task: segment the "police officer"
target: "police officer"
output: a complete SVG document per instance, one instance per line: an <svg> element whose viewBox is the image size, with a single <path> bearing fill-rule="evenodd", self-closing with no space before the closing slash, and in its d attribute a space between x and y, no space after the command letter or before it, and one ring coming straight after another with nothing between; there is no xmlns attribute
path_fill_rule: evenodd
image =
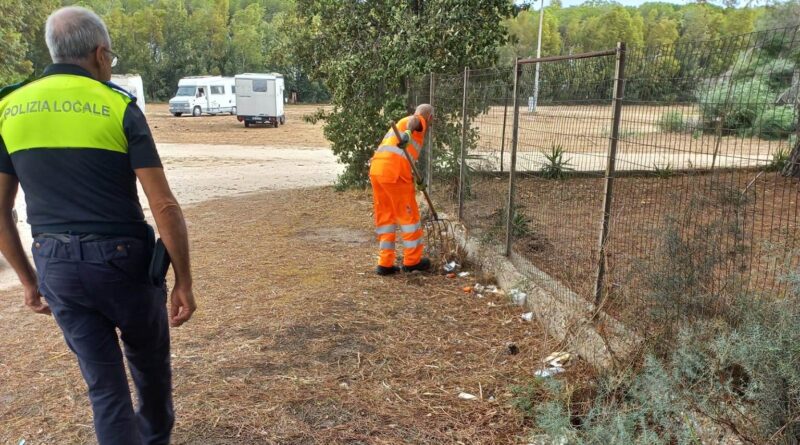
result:
<svg viewBox="0 0 800 445"><path fill-rule="evenodd" d="M182 212L169 187L149 128L134 99L108 82L116 59L105 24L96 14L84 8L72 7L56 10L47 20L45 34L53 63L38 80L0 90L0 249L24 285L25 304L35 312L54 316L70 349L75 353L91 399L96 434L100 444L168 444L174 420L171 389L169 325L176 327L188 321L195 309L189 258L187 232ZM136 179L142 184L160 234L173 263L175 280L168 311L164 286L155 284L147 272L153 249L152 229L146 224L137 194ZM19 183L23 188L34 239L32 251L36 272L26 257L12 218L12 208ZM133 408L117 333L118 328L138 397L137 411Z"/></svg>

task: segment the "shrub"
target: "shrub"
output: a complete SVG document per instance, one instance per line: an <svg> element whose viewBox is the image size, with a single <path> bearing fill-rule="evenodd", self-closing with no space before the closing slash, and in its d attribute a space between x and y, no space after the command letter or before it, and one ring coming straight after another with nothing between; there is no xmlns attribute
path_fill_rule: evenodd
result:
<svg viewBox="0 0 800 445"><path fill-rule="evenodd" d="M682 112L678 110L671 110L661 115L657 123L659 128L663 131L668 132L682 132L686 131L688 126L684 119Z"/></svg>
<svg viewBox="0 0 800 445"><path fill-rule="evenodd" d="M564 150L560 145L552 146L550 153L544 152L546 162L543 166L540 171L543 176L548 179L563 179L568 171L573 171L574 169L570 167L570 159L564 159Z"/></svg>
<svg viewBox="0 0 800 445"><path fill-rule="evenodd" d="M641 360L599 376L593 386L595 395L589 408L577 408L571 400L577 389L571 384L551 385L544 396L528 390L530 397L538 397L537 405L525 404L516 399L514 405L529 412L533 406L537 431L546 433L553 443L586 444L648 444L755 443L796 444L800 438L800 314L800 275L790 263L785 266L789 291L784 295L746 293L736 286L718 289L712 284L716 270L732 261L724 238L737 237L743 223L736 218L749 198L736 187L723 187L691 204L687 216L674 215L668 220L661 247L646 267L645 278L650 284L645 303L655 311L652 320L669 326L655 330L642 351ZM689 231L684 221L698 221L698 214L707 214L709 208L727 210ZM649 314L641 312L637 319L644 321ZM526 395L522 392L516 392L518 398Z"/></svg>
<svg viewBox="0 0 800 445"><path fill-rule="evenodd" d="M782 171L788 162L790 154L789 151L783 148L779 148L773 155L772 159L769 164L766 165L765 170L769 172Z"/></svg>
<svg viewBox="0 0 800 445"><path fill-rule="evenodd" d="M760 115L756 118L750 131L751 135L770 140L775 140L787 138L791 133L795 131L796 123L795 113L793 107L789 106L779 106L777 107L769 107Z"/></svg>
<svg viewBox="0 0 800 445"><path fill-rule="evenodd" d="M698 99L704 127L712 132L717 126L717 120L721 119L723 128L726 133L749 130L756 120L775 99L766 82L760 79L748 79L750 80L732 81L728 80L719 82L711 86L701 89L698 93Z"/></svg>

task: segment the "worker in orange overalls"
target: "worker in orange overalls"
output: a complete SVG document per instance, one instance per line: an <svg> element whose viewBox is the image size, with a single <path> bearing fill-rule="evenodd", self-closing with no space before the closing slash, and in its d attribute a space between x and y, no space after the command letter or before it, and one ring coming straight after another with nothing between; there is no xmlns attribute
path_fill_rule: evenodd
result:
<svg viewBox="0 0 800 445"><path fill-rule="evenodd" d="M375 226L380 245L377 275L391 275L401 270L395 265L396 253L395 247L396 229L400 228L404 249L402 271L428 270L431 264L429 258L423 258L423 233L415 193L415 186L411 165L402 150L404 147L414 161L418 159L427 129L433 118L433 107L427 103L417 107L414 115L403 118L396 124L402 138L397 138L394 131L390 128L377 149L371 161L370 178L373 190Z"/></svg>

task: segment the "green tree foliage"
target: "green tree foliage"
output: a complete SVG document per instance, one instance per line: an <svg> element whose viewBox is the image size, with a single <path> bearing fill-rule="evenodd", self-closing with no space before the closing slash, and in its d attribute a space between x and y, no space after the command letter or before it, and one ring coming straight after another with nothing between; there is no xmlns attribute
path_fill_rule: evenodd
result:
<svg viewBox="0 0 800 445"><path fill-rule="evenodd" d="M500 48L500 63L505 66L512 65L517 58L535 57L538 37L539 19L539 11L526 10L520 12L517 16L506 19L503 23L509 33L509 43ZM558 22L550 8L545 8L542 33L542 49L541 53L543 56L560 54L562 47L561 36L558 29Z"/></svg>
<svg viewBox="0 0 800 445"><path fill-rule="evenodd" d="M285 56L286 35L281 33L282 25L295 6L294 0L40 0L32 3L19 0L0 0L0 37L4 43L4 49L0 55L0 85L18 81L42 71L50 62L43 34L44 22L49 14L59 6L73 4L89 7L103 17L108 26L115 52L120 55L120 64L114 72L140 74L143 78L146 94L151 99L164 100L173 95L179 78L192 75L232 75L243 72L280 72L286 75L287 91L297 90L300 100L327 100L327 91L317 82L312 81L293 59Z"/></svg>
<svg viewBox="0 0 800 445"><path fill-rule="evenodd" d="M800 22L800 0L792 0L790 1L777 3L768 5L765 9L764 13L759 15L756 20L758 29L762 30L780 28L785 28L795 26Z"/></svg>
<svg viewBox="0 0 800 445"><path fill-rule="evenodd" d="M673 45L679 39L678 23L677 19L664 15L660 15L658 10L653 7L644 18L644 43L646 47Z"/></svg>
<svg viewBox="0 0 800 445"><path fill-rule="evenodd" d="M622 41L633 47L642 46L644 41L643 32L644 23L642 17L621 6L612 6L599 15L593 16L581 25L577 40L584 50L597 50L614 48L617 42Z"/></svg>
<svg viewBox="0 0 800 445"><path fill-rule="evenodd" d="M0 53L0 86L20 81L30 76L34 71L34 62L45 58L50 59L44 44L43 25L48 14L55 6L55 0L43 0L35 2L28 2L20 0L0 0L0 41L4 47Z"/></svg>
<svg viewBox="0 0 800 445"><path fill-rule="evenodd" d="M329 92L317 81L322 70L312 70L322 58L300 59L309 54L303 39L313 37L314 26L307 27L307 17L324 17L304 8L312 2L303 1L301 9L296 9L296 0L39 0L32 2L17 0L0 0L0 34L4 47L0 55L0 84L15 82L41 72L50 61L43 37L43 24L48 14L60 5L79 4L92 8L107 21L116 52L122 57L117 72L142 74L148 97L164 100L172 95L179 78L189 75L219 74L232 75L242 71L281 72L286 76L287 91L296 91L301 101L327 100ZM612 48L618 40L625 40L630 47L679 44L691 49L691 43L754 30L793 26L800 22L800 1L796 0L755 8L725 8L698 2L682 6L665 3L645 3L637 8L623 7L613 2L598 0L567 8L556 0L545 4L542 54L551 55ZM364 4L382 18L362 22L366 27L378 22L385 27L384 17L404 21L408 26L392 25L395 36L389 39L392 46L439 40L436 46L424 50L441 50L415 62L412 72L458 70L464 65L476 66L484 53L496 50L501 63L508 64L515 58L535 55L539 13L524 3L494 0L488 3L428 0L405 0L401 2L352 1L356 4ZM728 69L738 56L735 50L727 56L712 60L676 53L675 60L653 59L666 70L664 76L672 75L675 69L682 75L702 67L717 74ZM482 24L491 22L494 30L498 20L511 38L504 44ZM330 2L330 7L345 11L352 8L351 2ZM474 31L466 29L463 22L470 19L479 24ZM490 15L482 15L481 9L499 8ZM460 12L458 7L476 15L470 18ZM337 36L342 24L333 25L333 34ZM375 8L384 5L389 9L379 11ZM452 48L458 48L457 52L446 53Z"/></svg>
<svg viewBox="0 0 800 445"><path fill-rule="evenodd" d="M4 48L0 55L0 81L7 83L19 80L32 70L32 63L25 58L26 50L25 42L19 30L22 22L21 17L16 13L22 6L23 1L7 0L0 0L0 39L3 43Z"/></svg>
<svg viewBox="0 0 800 445"><path fill-rule="evenodd" d="M390 119L399 119L407 113L406 104L407 85L411 78L433 71L440 72L456 71L463 66L490 66L495 63L497 46L505 42L505 31L500 20L511 13L510 3L505 0L477 2L466 0L433 0L406 2L383 0L370 1L298 0L294 44L296 59L305 61L307 70L323 80L331 91L334 110L329 114L317 116L326 121L325 135L332 143L334 153L346 167L339 179L340 185L346 187L365 187L368 183L368 162L376 145L386 131ZM437 131L447 132L455 129L437 127ZM440 116L448 111L440 108L437 112Z"/></svg>
<svg viewBox="0 0 800 445"><path fill-rule="evenodd" d="M257 71L263 61L265 32L265 28L261 10L258 4L253 3L248 6L235 12L232 19L231 28L231 58L229 62L233 71L238 73Z"/></svg>

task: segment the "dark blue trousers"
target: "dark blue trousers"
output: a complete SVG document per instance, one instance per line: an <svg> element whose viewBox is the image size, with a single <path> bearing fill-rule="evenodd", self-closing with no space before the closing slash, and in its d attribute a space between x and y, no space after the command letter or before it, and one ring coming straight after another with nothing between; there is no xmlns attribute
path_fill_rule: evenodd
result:
<svg viewBox="0 0 800 445"><path fill-rule="evenodd" d="M76 354L93 408L95 430L100 445L140 445L168 444L174 421L171 387L170 346L165 289L148 284L147 273L152 248L146 241L133 238L110 238L94 236L56 235L36 236L32 250L41 292L48 303L70 349ZM133 408L119 338L125 346L124 350L138 397L137 410Z"/></svg>

